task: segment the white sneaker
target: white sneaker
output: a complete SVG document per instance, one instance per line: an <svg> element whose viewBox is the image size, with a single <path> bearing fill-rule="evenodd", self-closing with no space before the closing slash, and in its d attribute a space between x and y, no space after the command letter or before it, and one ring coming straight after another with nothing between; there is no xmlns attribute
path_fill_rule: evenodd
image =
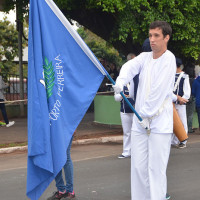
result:
<svg viewBox="0 0 200 200"><path fill-rule="evenodd" d="M181 149L184 148L186 148L186 143L180 142L180 143L177 147Z"/></svg>
<svg viewBox="0 0 200 200"><path fill-rule="evenodd" d="M15 121L10 121L12 122L8 122L10 123L5 126L8 127L9 127L15 124Z"/></svg>
<svg viewBox="0 0 200 200"><path fill-rule="evenodd" d="M119 155L118 158L122 159L123 158L128 158L132 156L128 155L130 156Z"/></svg>

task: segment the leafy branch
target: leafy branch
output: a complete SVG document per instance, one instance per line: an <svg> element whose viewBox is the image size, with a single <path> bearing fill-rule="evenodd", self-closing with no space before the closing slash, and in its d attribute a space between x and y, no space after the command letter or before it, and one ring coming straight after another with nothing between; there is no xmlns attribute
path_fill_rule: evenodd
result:
<svg viewBox="0 0 200 200"><path fill-rule="evenodd" d="M43 66L44 72L44 76L46 89L47 95L47 99L52 95L53 85L54 87L55 74L54 69L52 65L52 62L49 63L48 59L45 56L45 64Z"/></svg>

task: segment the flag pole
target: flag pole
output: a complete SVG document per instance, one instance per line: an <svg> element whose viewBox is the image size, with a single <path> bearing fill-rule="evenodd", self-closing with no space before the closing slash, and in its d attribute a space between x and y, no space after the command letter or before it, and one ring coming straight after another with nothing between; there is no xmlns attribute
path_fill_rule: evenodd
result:
<svg viewBox="0 0 200 200"><path fill-rule="evenodd" d="M115 82L114 81L105 69L103 69L100 63L101 62L98 62L93 53L91 53L88 47L82 40L82 39L79 34L74 30L76 29L71 28L71 24L66 19L62 13L57 7L53 1L51 0L46 0L46 2L52 10L53 9L57 14L57 16L61 21L66 28L70 33L71 35L77 43L85 53L91 60L94 64L101 72L103 75L107 76L107 78L111 81L114 86L115 84ZM139 120L142 121L142 119L130 103L123 93L124 92L120 92L121 95L127 103L131 109L136 115Z"/></svg>
<svg viewBox="0 0 200 200"><path fill-rule="evenodd" d="M129 106L131 109L135 114L139 120L140 121L142 121L142 119L135 109L134 108L126 97L123 93L124 92L120 92L121 95L126 102ZM107 77L114 86L115 84L115 82L108 73L106 75Z"/></svg>

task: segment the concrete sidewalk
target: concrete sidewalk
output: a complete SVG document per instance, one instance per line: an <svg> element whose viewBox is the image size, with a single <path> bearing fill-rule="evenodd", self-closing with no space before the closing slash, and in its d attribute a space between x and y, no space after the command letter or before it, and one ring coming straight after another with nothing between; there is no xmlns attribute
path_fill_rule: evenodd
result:
<svg viewBox="0 0 200 200"><path fill-rule="evenodd" d="M83 119L79 125L73 141L73 144L89 144L93 143L114 142L122 142L123 140L123 136L122 127L120 126L110 125L106 125L98 124L94 122L94 113L86 113L86 114ZM20 143L27 142L27 118L17 118L12 120L16 121L14 126L8 128L6 127L0 127L0 145L4 145L4 147L6 147L6 144L15 143ZM188 143L192 143L200 141L200 134L198 130L198 128L193 134L189 134L189 138ZM26 145L25 147L15 147L3 148L0 149L0 153L8 153L12 152L16 150L25 150L27 149Z"/></svg>
<svg viewBox="0 0 200 200"><path fill-rule="evenodd" d="M122 142L123 138L122 139L122 134L123 134L121 126L113 125L106 125L98 124L94 122L94 113L86 113L86 114L79 125L76 133L74 137L73 144L86 144L103 142L107 142L118 141ZM26 143L27 141L27 118L17 118L15 119L11 119L10 121L14 120L15 124L13 126L6 128L8 127L0 127L0 145L3 145L5 148L0 148L0 153L9 153L14 151L15 150L25 150L28 148L26 147L11 147L7 148L5 147L12 143Z"/></svg>

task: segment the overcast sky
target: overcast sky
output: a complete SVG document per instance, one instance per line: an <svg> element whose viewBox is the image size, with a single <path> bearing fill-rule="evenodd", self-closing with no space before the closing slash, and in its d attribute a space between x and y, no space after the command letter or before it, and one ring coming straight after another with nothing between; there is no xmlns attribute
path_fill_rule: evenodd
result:
<svg viewBox="0 0 200 200"><path fill-rule="evenodd" d="M0 12L0 20L3 20L4 17L7 16L8 20L12 22L13 23L15 23L16 18L16 14L15 14L14 10L12 10L8 13L10 14L5 14L4 12Z"/></svg>

